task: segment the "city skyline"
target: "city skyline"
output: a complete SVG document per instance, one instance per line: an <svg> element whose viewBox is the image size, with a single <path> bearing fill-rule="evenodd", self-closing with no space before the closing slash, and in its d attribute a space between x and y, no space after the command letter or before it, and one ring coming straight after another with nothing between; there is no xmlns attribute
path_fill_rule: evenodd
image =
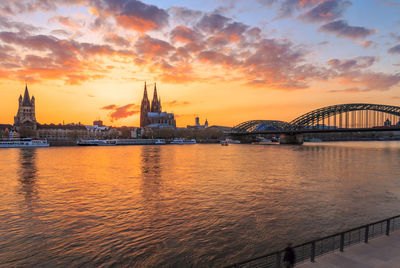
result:
<svg viewBox="0 0 400 268"><path fill-rule="evenodd" d="M87 124L100 117L107 125L120 126L124 125L139 126L143 84L146 80L150 86L155 82L162 99L163 109L175 114L178 128L192 123L195 117L208 118L213 124L232 126L250 119L270 119L290 121L299 115L316 108L337 104L360 102L398 105L400 84L400 21L397 15L400 10L400 2L391 1L301 0L292 1L256 0L248 2L221 0L216 2L204 1L200 4L184 1L138 1L134 0L102 1L79 0L65 1L6 1L0 4L0 45L1 49L0 86L1 94L0 123L11 123L18 108L16 97L23 93L27 81L30 92L37 100L37 121L43 123L80 122Z"/></svg>

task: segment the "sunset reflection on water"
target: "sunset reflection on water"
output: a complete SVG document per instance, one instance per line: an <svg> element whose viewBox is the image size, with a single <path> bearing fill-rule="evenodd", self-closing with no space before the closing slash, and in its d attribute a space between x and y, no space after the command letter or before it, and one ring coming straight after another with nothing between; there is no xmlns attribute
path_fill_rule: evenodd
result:
<svg viewBox="0 0 400 268"><path fill-rule="evenodd" d="M364 143L323 143L300 146L285 146L235 145L224 147L215 145L96 147L68 147L37 149L1 149L0 166L2 174L0 183L0 266L80 266L87 267L104 265L137 266L220 266L263 254L283 247L288 240L298 243L397 214L400 195L400 142L368 142Z"/></svg>

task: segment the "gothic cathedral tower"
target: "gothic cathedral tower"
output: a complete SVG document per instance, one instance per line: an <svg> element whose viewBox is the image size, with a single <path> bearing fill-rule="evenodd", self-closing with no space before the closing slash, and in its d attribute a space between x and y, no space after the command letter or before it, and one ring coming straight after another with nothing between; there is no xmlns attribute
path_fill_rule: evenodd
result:
<svg viewBox="0 0 400 268"><path fill-rule="evenodd" d="M144 127L148 125L148 112L150 112L150 103L147 94L147 90L146 83L145 81L144 88L144 93L141 105L141 110L140 123L140 127Z"/></svg>
<svg viewBox="0 0 400 268"><path fill-rule="evenodd" d="M19 100L19 106L17 114L14 118L14 126L18 132L21 128L28 128L36 131L37 125L35 114L35 97L30 98L28 89L26 84L25 90L24 97L20 95Z"/></svg>
<svg viewBox="0 0 400 268"><path fill-rule="evenodd" d="M154 86L154 93L151 105L151 112L161 113L161 102L159 98L158 100L157 92L156 83Z"/></svg>

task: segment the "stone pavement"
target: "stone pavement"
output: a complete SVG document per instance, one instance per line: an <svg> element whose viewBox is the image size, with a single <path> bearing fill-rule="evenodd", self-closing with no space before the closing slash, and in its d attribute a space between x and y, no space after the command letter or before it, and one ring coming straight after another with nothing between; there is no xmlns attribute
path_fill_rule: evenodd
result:
<svg viewBox="0 0 400 268"><path fill-rule="evenodd" d="M333 253L329 253L323 256L315 258L315 262L306 261L295 266L297 268L343 268L347 267L356 268L400 268L400 231L396 231L387 236L385 235L369 240L369 243L362 243L344 248L344 252L337 251Z"/></svg>

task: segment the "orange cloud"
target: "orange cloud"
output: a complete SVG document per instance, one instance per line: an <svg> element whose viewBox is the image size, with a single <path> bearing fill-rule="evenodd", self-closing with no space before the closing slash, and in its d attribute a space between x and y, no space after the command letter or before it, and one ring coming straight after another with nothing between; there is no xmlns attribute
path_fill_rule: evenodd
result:
<svg viewBox="0 0 400 268"><path fill-rule="evenodd" d="M110 120L112 122L116 121L117 120L131 116L140 112L140 110L137 110L141 107L139 105L131 104L129 104L119 107L113 104L112 105L108 105L100 109L105 110L110 110L114 111L109 114Z"/></svg>

